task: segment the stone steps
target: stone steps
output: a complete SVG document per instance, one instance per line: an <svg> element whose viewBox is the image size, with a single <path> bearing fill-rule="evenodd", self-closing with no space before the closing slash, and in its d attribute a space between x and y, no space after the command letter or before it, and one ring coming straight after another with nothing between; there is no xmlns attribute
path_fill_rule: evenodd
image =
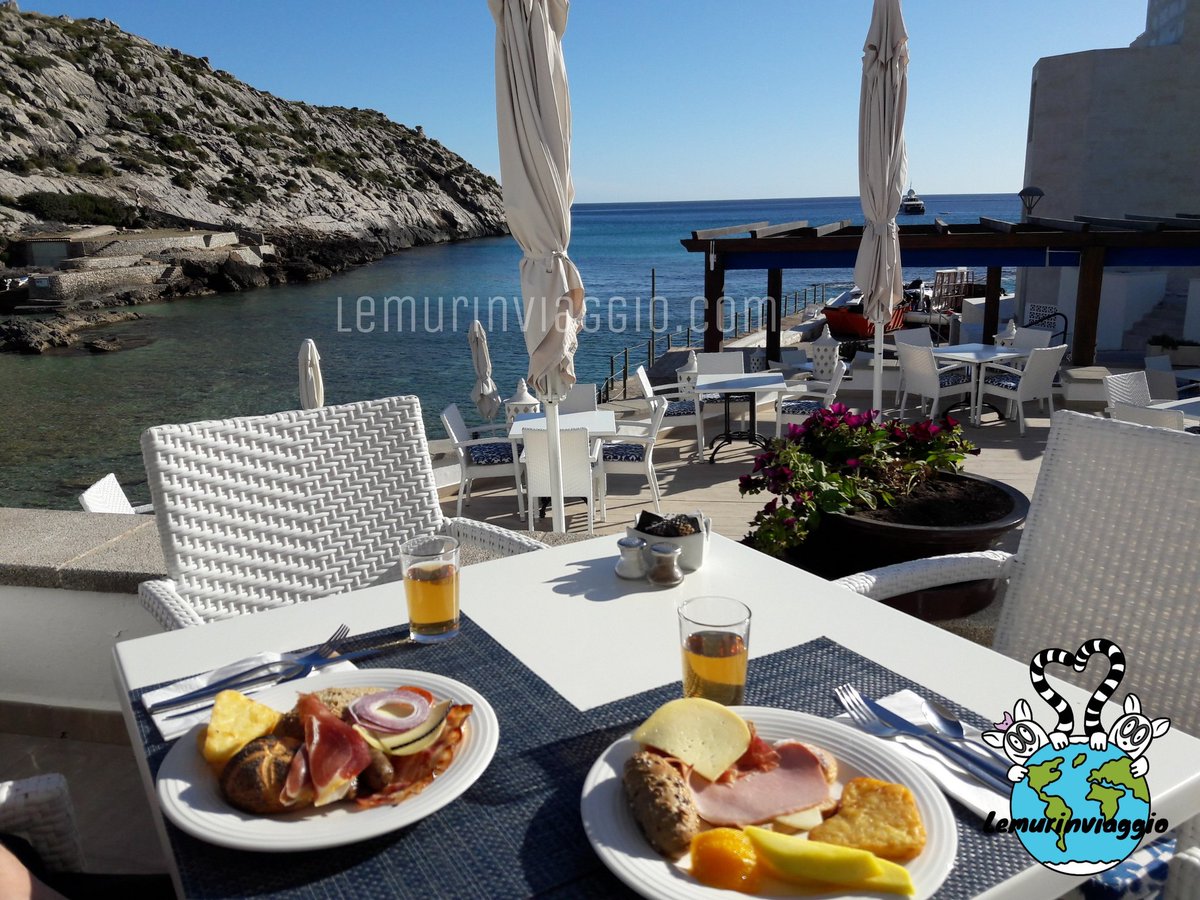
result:
<svg viewBox="0 0 1200 900"><path fill-rule="evenodd" d="M1143 350L1149 337L1162 334L1182 335L1186 311L1185 305L1176 298L1168 296L1137 322L1126 332L1122 342L1123 350Z"/></svg>

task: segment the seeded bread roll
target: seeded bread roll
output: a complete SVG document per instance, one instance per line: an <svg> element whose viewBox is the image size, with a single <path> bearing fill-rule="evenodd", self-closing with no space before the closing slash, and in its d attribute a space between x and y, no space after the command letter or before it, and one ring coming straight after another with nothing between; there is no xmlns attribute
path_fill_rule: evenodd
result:
<svg viewBox="0 0 1200 900"><path fill-rule="evenodd" d="M657 754L641 750L632 756L625 765L623 779L624 790L634 817L650 844L661 853L671 858L677 858L689 849L692 838L699 832L701 823L691 788L673 767Z"/></svg>
<svg viewBox="0 0 1200 900"><path fill-rule="evenodd" d="M250 742L229 760L221 774L220 785L223 794L234 807L253 814L266 815L282 812L289 808L283 804L280 798L292 761L299 744L291 739L265 735Z"/></svg>

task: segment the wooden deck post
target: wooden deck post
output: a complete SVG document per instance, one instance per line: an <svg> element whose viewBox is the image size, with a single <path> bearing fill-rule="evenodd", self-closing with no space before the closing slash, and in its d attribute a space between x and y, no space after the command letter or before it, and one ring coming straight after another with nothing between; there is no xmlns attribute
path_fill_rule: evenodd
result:
<svg viewBox="0 0 1200 900"><path fill-rule="evenodd" d="M723 343L723 304L722 299L724 294L725 276L723 261L719 255L713 254L713 264L711 268L706 267L705 276L705 296L706 300L705 315L704 352L721 352Z"/></svg>
<svg viewBox="0 0 1200 900"><path fill-rule="evenodd" d="M767 276L767 292L768 314L766 325L766 356L768 360L775 361L780 360L781 330L781 309L783 290L783 282L782 269L768 269Z"/></svg>
<svg viewBox="0 0 1200 900"><path fill-rule="evenodd" d="M994 336L999 330L999 301L1001 293L1001 267L987 267L986 274L985 303L983 321L983 343L990 345L994 343Z"/></svg>
<svg viewBox="0 0 1200 900"><path fill-rule="evenodd" d="M1090 366L1094 364L1096 348L1099 310L1104 268L1105 250L1104 246L1090 245L1081 249L1075 316L1075 326L1072 350L1072 366Z"/></svg>

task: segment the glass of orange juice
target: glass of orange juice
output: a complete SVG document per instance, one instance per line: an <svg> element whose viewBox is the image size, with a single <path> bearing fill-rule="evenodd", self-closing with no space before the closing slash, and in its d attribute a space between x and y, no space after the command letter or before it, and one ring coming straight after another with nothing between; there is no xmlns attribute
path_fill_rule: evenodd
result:
<svg viewBox="0 0 1200 900"><path fill-rule="evenodd" d="M410 540L401 547L402 563L411 637L416 642L438 642L451 639L459 633L459 543L452 537L426 536Z"/></svg>
<svg viewBox="0 0 1200 900"><path fill-rule="evenodd" d="M700 596L685 601L678 608L683 661L683 692L685 697L701 697L726 705L738 705L744 702L747 673L748 647L751 612L746 605L729 597L717 596Z"/></svg>

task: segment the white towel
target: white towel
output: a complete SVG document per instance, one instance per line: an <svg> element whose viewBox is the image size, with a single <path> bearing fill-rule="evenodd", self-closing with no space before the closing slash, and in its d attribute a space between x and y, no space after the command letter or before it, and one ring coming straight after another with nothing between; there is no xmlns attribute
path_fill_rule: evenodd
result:
<svg viewBox="0 0 1200 900"><path fill-rule="evenodd" d="M148 709L154 703L196 690L216 681L265 663L278 661L283 657L277 652L264 652L237 661L209 672L190 677L155 690L144 693L141 698L142 705ZM163 711L151 717L164 740L173 740L189 731L194 725L207 722L211 712L211 699L199 700L191 706ZM312 675L356 669L354 663L348 660L329 665L313 671L308 677ZM265 684L244 692L250 695L274 685Z"/></svg>
<svg viewBox="0 0 1200 900"><path fill-rule="evenodd" d="M910 740L888 740L889 744L905 757L920 767L945 793L958 800L982 819L994 811L998 817L1007 816L1011 796L1004 796L981 784L952 760L944 756L935 748ZM923 698L911 690L903 690L878 700L884 707L916 724L923 724L924 718L921 707ZM977 739L980 731L964 723L965 734L972 739ZM848 715L844 713L836 718L848 720Z"/></svg>

